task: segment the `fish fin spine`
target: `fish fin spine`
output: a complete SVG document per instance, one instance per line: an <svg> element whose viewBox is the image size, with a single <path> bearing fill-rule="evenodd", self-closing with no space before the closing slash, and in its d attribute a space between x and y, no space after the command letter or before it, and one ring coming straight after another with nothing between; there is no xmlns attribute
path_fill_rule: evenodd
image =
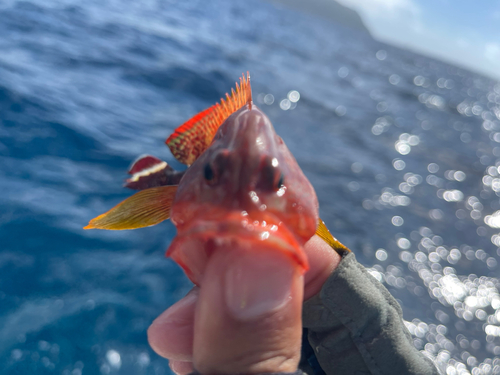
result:
<svg viewBox="0 0 500 375"><path fill-rule="evenodd" d="M330 232L324 223L320 218L318 221L318 227L315 234L325 241L329 246L342 256L348 253L352 251L337 240Z"/></svg>
<svg viewBox="0 0 500 375"><path fill-rule="evenodd" d="M231 96L227 92L225 98L221 98L221 101L197 114L187 121L178 127L166 141L167 145L176 159L183 164L191 165L210 145L219 127L230 115L244 106L252 102L252 98L249 73L247 71L247 77L243 74L240 78L240 82L236 84L236 89L231 89Z"/></svg>
<svg viewBox="0 0 500 375"><path fill-rule="evenodd" d="M162 186L143 190L126 199L105 213L98 216L90 221L88 225L83 229L95 229L118 230L134 229L144 227L155 225L170 218L170 211L178 186L176 185Z"/></svg>

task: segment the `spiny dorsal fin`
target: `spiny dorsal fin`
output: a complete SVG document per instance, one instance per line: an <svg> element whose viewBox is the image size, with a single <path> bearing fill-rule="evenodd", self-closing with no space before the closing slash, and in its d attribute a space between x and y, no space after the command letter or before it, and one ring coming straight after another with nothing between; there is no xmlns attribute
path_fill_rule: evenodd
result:
<svg viewBox="0 0 500 375"><path fill-rule="evenodd" d="M170 218L170 211L178 186L162 186L143 190L126 199L105 213L91 220L84 229L97 229L118 230L133 229L155 225L165 220Z"/></svg>
<svg viewBox="0 0 500 375"><path fill-rule="evenodd" d="M346 253L347 253L352 251L349 249L341 243L334 237L333 236L327 228L323 221L319 218L318 227L316 231L316 234L321 238L336 251L342 256Z"/></svg>
<svg viewBox="0 0 500 375"><path fill-rule="evenodd" d="M236 83L236 90L231 89L231 95L226 94L226 99L222 98L220 102L199 113L177 128L171 136L165 141L174 156L179 162L190 165L208 148L221 124L233 113L241 108L246 104L251 104L252 100L250 81L250 76L247 71L247 77L243 74L240 80L240 84Z"/></svg>

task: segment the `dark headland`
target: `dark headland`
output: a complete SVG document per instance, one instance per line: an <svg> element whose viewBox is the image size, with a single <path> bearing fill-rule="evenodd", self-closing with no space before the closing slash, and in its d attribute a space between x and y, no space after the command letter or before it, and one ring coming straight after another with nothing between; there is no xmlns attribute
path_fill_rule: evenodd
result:
<svg viewBox="0 0 500 375"><path fill-rule="evenodd" d="M271 2L284 5L299 11L322 17L342 25L371 35L368 29L359 15L355 10L344 6L334 0L270 0Z"/></svg>

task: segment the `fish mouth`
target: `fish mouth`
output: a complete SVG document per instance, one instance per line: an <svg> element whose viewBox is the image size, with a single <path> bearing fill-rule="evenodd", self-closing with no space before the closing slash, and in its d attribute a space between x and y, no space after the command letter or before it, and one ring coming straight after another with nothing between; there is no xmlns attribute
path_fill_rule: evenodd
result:
<svg viewBox="0 0 500 375"><path fill-rule="evenodd" d="M294 260L303 273L308 270L308 262L302 245L284 223L274 216L269 214L259 220L254 220L239 213L231 213L224 217L215 219L199 219L189 225L178 226L178 234L173 240L166 254L179 264L193 283L199 285L200 280L210 256L216 251L220 249L227 251L242 249L258 252L273 251L278 251L285 254Z"/></svg>

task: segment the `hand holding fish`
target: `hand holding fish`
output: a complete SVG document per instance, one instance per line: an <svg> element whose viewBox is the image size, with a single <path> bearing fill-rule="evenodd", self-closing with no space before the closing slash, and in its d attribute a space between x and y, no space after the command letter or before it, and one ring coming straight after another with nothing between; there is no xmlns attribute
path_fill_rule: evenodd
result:
<svg viewBox="0 0 500 375"><path fill-rule="evenodd" d="M243 76L233 92L220 102L196 115L178 128L166 141L174 156L190 167L182 174L174 171L164 162L151 156L145 156L136 161L130 171L132 176L126 186L136 189L144 189L91 221L85 229L133 229L153 225L170 218L177 228L177 233L166 254L182 267L191 281L199 287L157 319L149 331L151 345L161 354L173 360L174 367L181 366L179 361L193 362L200 373L233 373L294 372L299 361L302 329L301 310L303 300L318 292L328 276L340 261L340 255L350 251L333 237L318 216L318 202L313 188L265 114L253 104L249 78Z"/></svg>
<svg viewBox="0 0 500 375"><path fill-rule="evenodd" d="M240 84L220 102L198 114L176 129L166 142L177 159L190 167L184 172L176 172L165 162L152 156L141 157L133 165L126 186L141 191L91 221L85 229L133 229L157 224L170 218L179 231L166 253L182 267L195 287L188 295L157 318L148 330L150 344L159 354L171 360L171 367L177 374L187 374L195 369L203 374L295 372L299 364L302 324L309 330L308 341L314 348L314 358L326 373L372 373L421 375L438 373L434 364L414 347L411 336L403 323L401 308L388 291L359 264L352 253L332 236L318 215L318 203L314 190L280 137L275 132L269 119L252 102L249 76L240 79Z"/></svg>
<svg viewBox="0 0 500 375"><path fill-rule="evenodd" d="M310 267L303 277L298 273L290 259L279 253L272 254L248 252L218 252L211 259L205 272L202 286L194 288L188 295L168 309L155 320L148 330L149 343L157 353L169 359L172 370L181 375L191 373L194 368L203 374L288 372L296 371L300 356L302 325L301 320L302 302L316 294L340 261L340 256L318 237L314 236L304 247Z"/></svg>

